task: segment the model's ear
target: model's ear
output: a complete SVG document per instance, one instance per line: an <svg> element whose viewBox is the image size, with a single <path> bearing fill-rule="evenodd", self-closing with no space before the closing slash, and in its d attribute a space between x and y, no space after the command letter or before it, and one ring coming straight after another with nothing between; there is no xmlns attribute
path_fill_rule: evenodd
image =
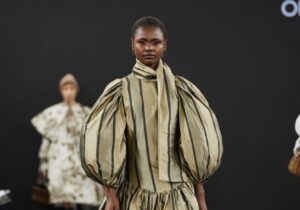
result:
<svg viewBox="0 0 300 210"><path fill-rule="evenodd" d="M167 39L165 39L164 44L164 51L168 50L167 49Z"/></svg>

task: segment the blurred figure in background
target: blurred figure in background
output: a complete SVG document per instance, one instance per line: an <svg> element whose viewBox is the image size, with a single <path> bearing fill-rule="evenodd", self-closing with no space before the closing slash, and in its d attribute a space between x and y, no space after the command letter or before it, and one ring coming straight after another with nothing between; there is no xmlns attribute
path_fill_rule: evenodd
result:
<svg viewBox="0 0 300 210"><path fill-rule="evenodd" d="M97 209L103 198L103 194L101 186L87 177L84 172L81 165L79 151L79 143L81 127L85 118L88 114L90 109L82 105L75 100L79 89L78 84L75 78L72 74L66 74L61 80L59 84L60 91L63 99L63 102L54 105L46 109L34 117L31 122L36 129L42 136L42 142L39 153L40 162L38 179L37 184L46 186L49 194L49 202L54 208L67 209L86 210Z"/></svg>
<svg viewBox="0 0 300 210"><path fill-rule="evenodd" d="M9 206L10 202L11 204L10 191L11 190L6 189L8 190L0 190L0 210L8 210L10 209Z"/></svg>
<svg viewBox="0 0 300 210"><path fill-rule="evenodd" d="M299 136L298 139L297 139L293 150L294 154L294 155L299 152L300 152L300 115L299 115L296 120L295 124L295 128L296 132L298 135Z"/></svg>

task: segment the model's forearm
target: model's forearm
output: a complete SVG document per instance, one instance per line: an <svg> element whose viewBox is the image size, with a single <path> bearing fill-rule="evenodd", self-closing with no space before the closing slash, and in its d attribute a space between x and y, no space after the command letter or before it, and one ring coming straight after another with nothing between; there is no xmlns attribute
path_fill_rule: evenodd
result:
<svg viewBox="0 0 300 210"><path fill-rule="evenodd" d="M207 210L207 207L205 199L205 193L204 189L203 184L199 183L200 184L195 184L194 188L195 188L196 197L198 202L199 208L201 210Z"/></svg>
<svg viewBox="0 0 300 210"><path fill-rule="evenodd" d="M108 197L114 195L116 195L116 189L112 187L108 187L104 186L105 195Z"/></svg>
<svg viewBox="0 0 300 210"><path fill-rule="evenodd" d="M195 190L197 197L205 198L205 193L204 188L202 183L199 183L194 185L195 189Z"/></svg>
<svg viewBox="0 0 300 210"><path fill-rule="evenodd" d="M104 189L106 196L107 200L105 206L105 210L120 210L119 200L118 199L116 193L116 188L110 187L104 187Z"/></svg>

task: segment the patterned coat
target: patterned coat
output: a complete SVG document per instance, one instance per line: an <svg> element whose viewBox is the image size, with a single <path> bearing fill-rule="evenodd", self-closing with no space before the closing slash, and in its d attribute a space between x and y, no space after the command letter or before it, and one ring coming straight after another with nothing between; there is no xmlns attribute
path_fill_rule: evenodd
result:
<svg viewBox="0 0 300 210"><path fill-rule="evenodd" d="M103 194L101 186L87 177L84 172L81 165L79 153L79 146L80 132L82 124L89 112L89 108L78 103L77 103L70 107L63 103L59 103L46 109L34 117L31 122L36 129L42 136L42 142L39 153L40 163L40 172L47 174L49 181L47 186L50 194L50 203L61 203L65 202L97 205L102 202Z"/></svg>

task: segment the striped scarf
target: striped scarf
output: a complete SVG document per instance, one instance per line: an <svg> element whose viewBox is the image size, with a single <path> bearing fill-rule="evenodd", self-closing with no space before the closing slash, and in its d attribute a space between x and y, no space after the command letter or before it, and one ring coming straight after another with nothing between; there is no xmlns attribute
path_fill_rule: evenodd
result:
<svg viewBox="0 0 300 210"><path fill-rule="evenodd" d="M157 80L158 102L158 156L159 172L159 176L160 180L169 181L180 181L180 176L175 180L169 178L171 177L170 172L171 174L170 168L178 163L177 157L174 157L174 153L172 153L170 148L176 147L174 140L174 135L179 135L176 132L178 116L178 100L176 95L175 78L171 70L168 65L160 60L158 64L156 71L140 62L138 59L133 69L133 73L145 78L148 80Z"/></svg>

